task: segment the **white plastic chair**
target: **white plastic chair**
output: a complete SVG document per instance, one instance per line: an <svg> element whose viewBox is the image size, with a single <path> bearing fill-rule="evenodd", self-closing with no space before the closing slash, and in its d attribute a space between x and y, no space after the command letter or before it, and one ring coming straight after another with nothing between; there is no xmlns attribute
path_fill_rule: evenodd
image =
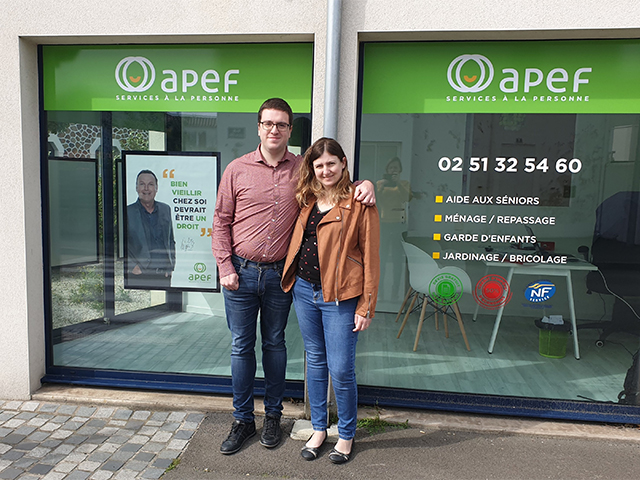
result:
<svg viewBox="0 0 640 480"><path fill-rule="evenodd" d="M409 298L413 297L404 317L400 330L397 336L399 338L407 322L409 315L416 307L418 301L422 302L421 312L413 350L416 351L424 320L427 305L431 305L434 309L436 331L439 329L438 320L438 313L442 313L445 327L445 337L449 337L448 333L447 312L450 308L454 312L467 349L471 351L457 302L446 305L442 305L434 301L431 296L429 286L435 276L441 274L449 274L454 275L460 280L461 286L457 287L456 294L465 293L471 293L471 282L467 272L457 267L440 267L436 261L428 254L417 247L402 240L401 242L407 258L410 287L396 319L400 316Z"/></svg>

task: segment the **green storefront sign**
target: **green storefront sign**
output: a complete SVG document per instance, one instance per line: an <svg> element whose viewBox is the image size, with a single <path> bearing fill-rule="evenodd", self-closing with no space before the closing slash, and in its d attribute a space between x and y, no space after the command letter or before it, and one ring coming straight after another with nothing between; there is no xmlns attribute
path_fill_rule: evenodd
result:
<svg viewBox="0 0 640 480"><path fill-rule="evenodd" d="M640 40L581 41L459 42L373 43L365 45L363 92L363 113L638 113L640 109Z"/></svg>
<svg viewBox="0 0 640 480"><path fill-rule="evenodd" d="M313 63L313 45L309 43L289 43L285 44L242 44L99 46L43 46L44 105L46 110L77 111L109 111L254 112L266 98L281 97L287 100L295 112L310 113Z"/></svg>

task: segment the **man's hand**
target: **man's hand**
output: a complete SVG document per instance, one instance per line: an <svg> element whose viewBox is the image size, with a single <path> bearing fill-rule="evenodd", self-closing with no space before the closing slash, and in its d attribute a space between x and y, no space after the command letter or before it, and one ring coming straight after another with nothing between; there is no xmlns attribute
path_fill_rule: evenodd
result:
<svg viewBox="0 0 640 480"><path fill-rule="evenodd" d="M370 326L371 322L371 318L364 317L357 314L355 314L354 322L355 326L353 330L353 332L363 331L365 330Z"/></svg>
<svg viewBox="0 0 640 480"><path fill-rule="evenodd" d="M132 272L134 275L138 275L142 274L141 268L140 268L138 264L137 263L133 269L132 268Z"/></svg>
<svg viewBox="0 0 640 480"><path fill-rule="evenodd" d="M227 276L220 278L220 283L222 287L228 290L233 291L237 290L239 287L239 278L236 272Z"/></svg>
<svg viewBox="0 0 640 480"><path fill-rule="evenodd" d="M363 180L360 184L356 186L354 198L355 200L360 202L367 206L374 206L376 203L375 188L372 182L368 180Z"/></svg>

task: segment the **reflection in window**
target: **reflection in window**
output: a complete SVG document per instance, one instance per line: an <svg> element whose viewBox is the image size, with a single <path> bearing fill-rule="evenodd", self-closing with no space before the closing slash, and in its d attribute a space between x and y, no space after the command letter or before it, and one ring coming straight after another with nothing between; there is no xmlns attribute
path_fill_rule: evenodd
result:
<svg viewBox="0 0 640 480"><path fill-rule="evenodd" d="M437 261L440 268L459 267L468 275L473 289L487 274L507 278L510 263L498 264L472 259L469 255L494 252L538 253L543 257L561 254L570 260L562 271L549 265L533 275L514 274L510 283L511 299L505 308L491 356L488 351L498 311L482 308L472 295L462 295L458 303L472 351L467 351L459 329L450 325L445 336L442 314L435 329L433 307L427 307L421 333L418 324L421 310L411 313L401 337L397 338L404 312L398 315L405 298L412 299L405 255L386 256L385 274L381 281L379 311L368 335L362 335L358 358L358 380L369 385L440 391L574 400L617 401L632 355L639 347L640 313L640 246L635 232L640 226L638 140L639 115L481 114L363 114L359 163L361 178L383 178L380 166L384 164L375 154L376 145L394 145L403 168L396 180L409 182L412 195L405 204L403 232L383 227L381 243L399 240L400 235ZM570 298L574 301L581 361L574 359L573 336L565 334L565 354L558 358L543 357L540 330L536 324L544 317L571 319ZM553 296L536 302L530 293L536 284L553 285ZM458 213L487 219L483 222L458 222L445 220ZM610 237L603 238L602 230L634 233L616 236L617 246L612 248ZM376 352L385 352L384 366L378 362ZM563 271L571 274L571 290L567 286Z"/></svg>
<svg viewBox="0 0 640 480"><path fill-rule="evenodd" d="M189 113L118 112L102 114L82 112L47 112L48 126L49 219L51 271L50 275L53 318L51 329L53 366L204 375L230 375L230 335L224 317L222 293L151 291L124 288L123 233L124 184L121 158L123 151L219 151L223 168L232 160L257 148L259 142L256 113L193 114ZM303 379L303 345L294 315L286 331L289 356L287 379L298 380ZM307 148L310 135L310 115L295 115L290 150L298 153ZM108 127L111 134L113 168L104 168L102 130ZM113 212L105 211L106 187L113 186ZM259 364L258 376L263 375Z"/></svg>

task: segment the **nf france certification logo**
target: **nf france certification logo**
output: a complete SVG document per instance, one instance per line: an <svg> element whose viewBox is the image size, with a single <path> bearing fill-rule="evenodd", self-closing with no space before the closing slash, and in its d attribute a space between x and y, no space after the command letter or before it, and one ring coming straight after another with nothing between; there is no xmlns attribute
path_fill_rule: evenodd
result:
<svg viewBox="0 0 640 480"><path fill-rule="evenodd" d="M525 296L527 300L534 303L543 302L549 300L556 293L556 288L554 284L548 281L544 280L539 280L541 281L534 282L528 285L525 291Z"/></svg>
<svg viewBox="0 0 640 480"><path fill-rule="evenodd" d="M118 84L122 89L128 92L142 92L148 90L153 84L155 80L155 70L153 65L149 60L144 57L135 57L131 56L123 59L117 64L115 71L115 77ZM136 63L142 68L143 76L139 75L135 76L131 75L127 75L128 68L132 63Z"/></svg>
<svg viewBox="0 0 640 480"><path fill-rule="evenodd" d="M479 92L487 88L490 84L494 75L494 69L492 63L484 56L477 54L465 54L457 57L450 64L447 72L447 76L450 86L459 92L466 93ZM476 64L472 75L467 75L462 73L463 68L468 61ZM479 66L479 76L476 72Z"/></svg>

